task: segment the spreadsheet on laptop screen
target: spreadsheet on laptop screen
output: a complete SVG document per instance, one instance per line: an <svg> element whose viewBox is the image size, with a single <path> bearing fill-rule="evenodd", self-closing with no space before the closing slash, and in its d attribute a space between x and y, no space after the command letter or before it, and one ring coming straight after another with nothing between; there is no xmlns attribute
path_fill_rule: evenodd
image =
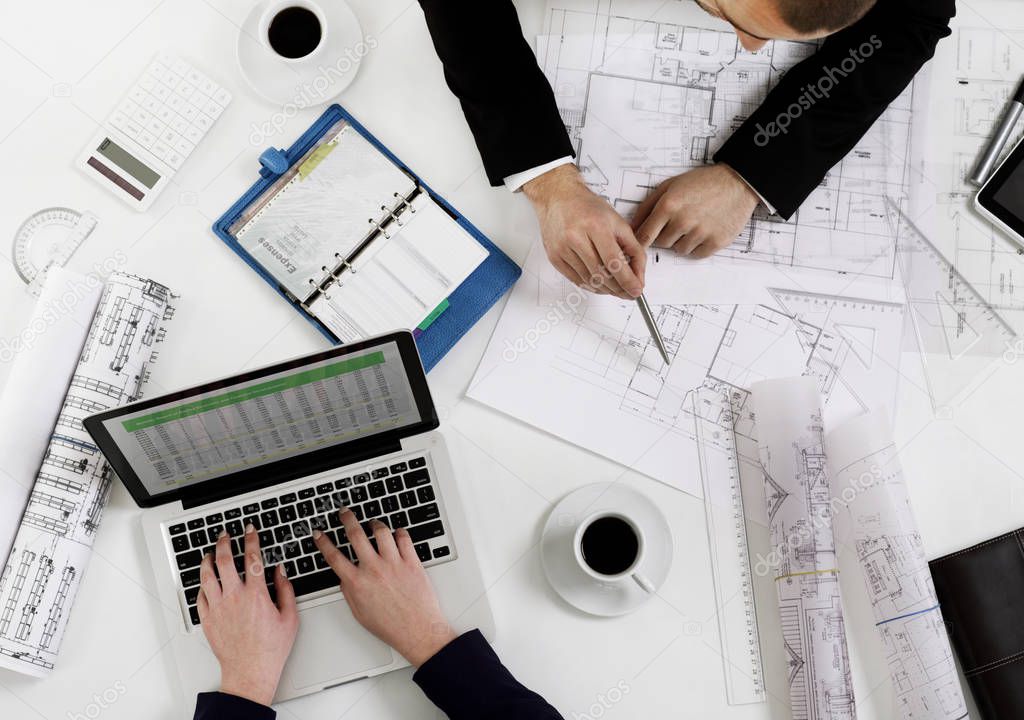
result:
<svg viewBox="0 0 1024 720"><path fill-rule="evenodd" d="M421 419L397 343L393 342L221 388L107 420L102 423L148 491L157 494L342 443L415 424Z"/></svg>

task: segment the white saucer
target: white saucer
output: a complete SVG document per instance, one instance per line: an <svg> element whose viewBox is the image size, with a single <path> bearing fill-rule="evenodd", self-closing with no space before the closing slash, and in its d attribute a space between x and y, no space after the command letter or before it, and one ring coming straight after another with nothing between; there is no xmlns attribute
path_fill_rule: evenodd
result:
<svg viewBox="0 0 1024 720"><path fill-rule="evenodd" d="M606 510L623 512L635 520L645 534L646 548L641 570L657 590L663 584L669 573L673 556L673 540L666 518L658 507L647 497L631 488L610 483L599 483L583 487L566 496L552 509L542 533L541 546L541 559L544 572L555 591L570 604L583 611L598 616L617 616L631 612L651 596L630 579L615 583L606 583L595 580L581 569L574 556L573 541L579 522L593 513Z"/></svg>
<svg viewBox="0 0 1024 720"><path fill-rule="evenodd" d="M269 2L263 2L254 7L243 23L237 39L237 58L243 76L255 92L271 102L282 105L295 105L297 109L324 104L331 100L351 84L357 74L361 59L367 54L369 46L363 37L361 27L355 14L344 0L330 0L319 5L326 16L327 37L325 46L318 49L312 58L296 62L284 61L260 40L260 20Z"/></svg>

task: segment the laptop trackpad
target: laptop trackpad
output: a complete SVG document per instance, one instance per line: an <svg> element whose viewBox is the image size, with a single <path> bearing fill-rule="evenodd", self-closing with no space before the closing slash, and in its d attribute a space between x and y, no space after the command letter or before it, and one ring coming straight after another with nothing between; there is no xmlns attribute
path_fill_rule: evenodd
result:
<svg viewBox="0 0 1024 720"><path fill-rule="evenodd" d="M300 611L300 628L291 657L286 669L286 678L296 689L335 680L340 681L354 675L391 664L394 656L390 648L367 631L354 619L344 600L340 600Z"/></svg>

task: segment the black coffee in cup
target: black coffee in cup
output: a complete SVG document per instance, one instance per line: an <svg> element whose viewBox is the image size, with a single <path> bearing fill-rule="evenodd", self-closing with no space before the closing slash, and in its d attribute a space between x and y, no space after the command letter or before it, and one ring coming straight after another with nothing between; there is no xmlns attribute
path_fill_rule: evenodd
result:
<svg viewBox="0 0 1024 720"><path fill-rule="evenodd" d="M320 44L323 31L318 16L306 7L300 6L292 6L280 10L272 19L268 28L268 40L272 49L282 57L293 59L305 57L314 51Z"/></svg>
<svg viewBox="0 0 1024 720"><path fill-rule="evenodd" d="M595 520L584 530L581 540L581 553L588 566L599 574L613 576L625 572L633 565L639 551L639 538L631 525L620 517L614 516L604 516Z"/></svg>

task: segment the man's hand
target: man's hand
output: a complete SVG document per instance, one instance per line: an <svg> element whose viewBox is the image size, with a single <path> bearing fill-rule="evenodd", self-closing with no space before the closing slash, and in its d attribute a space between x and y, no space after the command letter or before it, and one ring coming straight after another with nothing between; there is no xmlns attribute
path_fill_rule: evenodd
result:
<svg viewBox="0 0 1024 720"><path fill-rule="evenodd" d="M314 531L314 542L341 580L341 588L355 618L369 631L396 650L414 666L419 667L456 637L442 612L428 577L419 560L408 532L403 528L394 533L384 524L376 520L371 524L379 553L373 547L353 513L347 509L340 515L347 537L360 562L357 567L319 531Z"/></svg>
<svg viewBox="0 0 1024 720"><path fill-rule="evenodd" d="M601 294L612 294L624 299L635 299L643 290L646 255L628 223L605 201L587 188L574 165L563 165L547 172L525 184L522 189L532 203L539 219L543 241L550 261L562 274L575 284Z"/></svg>
<svg viewBox="0 0 1024 720"><path fill-rule="evenodd" d="M681 254L704 259L730 244L736 239L750 219L759 201L757 194L728 165L718 164L692 170L661 183L641 204L633 220L637 238L645 247L652 245L661 248L673 248Z"/></svg>
<svg viewBox="0 0 1024 720"><path fill-rule="evenodd" d="M228 534L222 533L216 545L216 570L220 579L215 574L213 556L207 554L200 567L201 592L198 597L198 610L203 631L221 666L221 691L267 705L272 702L282 672L295 640L299 623L293 587L285 574L282 565L277 567L274 581L280 609L271 600L265 580L257 533L250 524L246 529L244 543L246 578L242 580L235 568Z"/></svg>

